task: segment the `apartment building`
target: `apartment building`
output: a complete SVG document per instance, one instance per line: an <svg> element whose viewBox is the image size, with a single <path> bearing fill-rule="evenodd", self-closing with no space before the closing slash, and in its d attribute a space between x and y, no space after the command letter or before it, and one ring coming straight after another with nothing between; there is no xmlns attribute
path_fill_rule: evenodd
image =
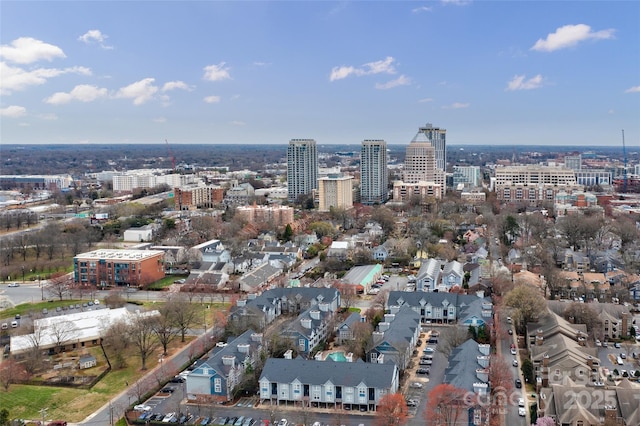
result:
<svg viewBox="0 0 640 426"><path fill-rule="evenodd" d="M332 208L345 209L349 209L353 207L353 178L350 176L336 175L329 175L329 176L318 179L318 189L319 211L328 211Z"/></svg>
<svg viewBox="0 0 640 426"><path fill-rule="evenodd" d="M557 194L562 191L569 193L576 191L583 191L583 186L577 183L575 172L570 169L557 167L539 166L512 166L495 169L494 188L498 199L502 202L524 202L533 205L538 205L545 201L553 203Z"/></svg>
<svg viewBox="0 0 640 426"><path fill-rule="evenodd" d="M388 168L387 143L383 140L364 140L361 145L360 162L360 199L361 203L367 205L381 204L388 200Z"/></svg>
<svg viewBox="0 0 640 426"><path fill-rule="evenodd" d="M74 257L74 282L79 285L104 287L119 286L128 286L135 287L147 285L165 277L164 266L164 252L159 250L123 250L101 249L79 254Z"/></svg>

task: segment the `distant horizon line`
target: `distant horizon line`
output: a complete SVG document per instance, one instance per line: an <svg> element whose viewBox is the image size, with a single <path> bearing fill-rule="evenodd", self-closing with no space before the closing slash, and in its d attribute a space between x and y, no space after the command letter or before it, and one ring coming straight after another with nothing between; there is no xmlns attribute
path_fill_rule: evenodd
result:
<svg viewBox="0 0 640 426"><path fill-rule="evenodd" d="M143 145L150 146L167 144L162 142L129 142L72 142L68 143L0 143L0 150L4 147L57 146L92 146L103 145L107 146L120 145ZM504 148L527 147L552 148L566 147L587 149L592 148L623 149L623 146L597 145L574 145L570 144L562 145L516 144L447 144L446 147L483 147ZM218 143L204 143L179 142L168 144L172 146L237 146L287 146L289 142L277 143ZM317 143L317 146L360 146L362 143ZM391 143L387 142L387 145L396 146L406 146L410 143ZM640 147L626 146L626 150L640 150Z"/></svg>

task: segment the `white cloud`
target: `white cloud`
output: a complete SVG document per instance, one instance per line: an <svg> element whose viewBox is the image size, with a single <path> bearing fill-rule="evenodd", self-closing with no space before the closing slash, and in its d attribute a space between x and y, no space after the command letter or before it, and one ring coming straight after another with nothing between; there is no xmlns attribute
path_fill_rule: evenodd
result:
<svg viewBox="0 0 640 426"><path fill-rule="evenodd" d="M352 66L342 66L333 68L330 77L330 81L333 81L343 79L351 75L359 76L384 73L389 74L393 74L397 73L393 64L395 60L394 58L389 56L383 60L363 64L359 69Z"/></svg>
<svg viewBox="0 0 640 426"><path fill-rule="evenodd" d="M45 83L50 78L65 74L91 75L91 69L84 67L73 67L60 69L54 68L40 68L28 70L18 67L9 66L6 62L0 62L0 74L2 77L0 80L0 94L7 95L15 91L23 90L30 86L41 85Z"/></svg>
<svg viewBox="0 0 640 426"><path fill-rule="evenodd" d="M14 118L22 117L22 116L26 115L26 108L21 106L20 106L13 105L8 107L0 109L0 116Z"/></svg>
<svg viewBox="0 0 640 426"><path fill-rule="evenodd" d="M423 103L432 102L435 100L432 98L425 98L418 100L419 103Z"/></svg>
<svg viewBox="0 0 640 426"><path fill-rule="evenodd" d="M467 5L471 3L471 0L441 0L441 4L442 3L446 5L450 5L463 6Z"/></svg>
<svg viewBox="0 0 640 426"><path fill-rule="evenodd" d="M161 124L166 122L167 121L166 117L158 117L151 120L153 121L153 122Z"/></svg>
<svg viewBox="0 0 640 426"><path fill-rule="evenodd" d="M204 68L205 73L203 77L205 80L212 81L219 81L223 80L230 79L229 68L224 66L227 64L224 61L216 65L209 65Z"/></svg>
<svg viewBox="0 0 640 426"><path fill-rule="evenodd" d="M432 11L432 7L425 6L421 6L421 7L414 8L411 12L413 13L417 13L428 12Z"/></svg>
<svg viewBox="0 0 640 426"><path fill-rule="evenodd" d="M55 105L66 104L72 101L91 102L99 98L107 96L107 88L100 88L96 86L88 85L76 85L69 93L61 92L54 93L53 95L43 101L43 102Z"/></svg>
<svg viewBox="0 0 640 426"><path fill-rule="evenodd" d="M220 96L219 96L211 95L213 96L208 96L203 99L205 103L219 103L221 100Z"/></svg>
<svg viewBox="0 0 640 426"><path fill-rule="evenodd" d="M543 78L541 74L539 74L527 80L525 75L518 75L514 76L512 80L508 82L507 86L506 91L527 90L535 89L539 88L543 86Z"/></svg>
<svg viewBox="0 0 640 426"><path fill-rule="evenodd" d="M155 78L146 78L144 79L133 83L125 87L119 89L115 96L117 98L133 99L134 105L140 105L152 99L154 95L158 92L158 87L153 85Z"/></svg>
<svg viewBox="0 0 640 426"><path fill-rule="evenodd" d="M230 124L236 126L245 126L246 124L245 122L237 120L233 120L235 121L231 121Z"/></svg>
<svg viewBox="0 0 640 426"><path fill-rule="evenodd" d="M385 90L397 87L399 86L408 85L411 83L411 79L403 75L401 75L396 79L389 81L385 83L377 83L375 86L376 89Z"/></svg>
<svg viewBox="0 0 640 426"><path fill-rule="evenodd" d="M610 39L614 38L614 29L603 30L594 32L589 25L583 24L567 25L557 28L555 32L548 34L546 39L539 39L531 49L531 50L552 52L553 51L575 46L580 42L591 39L597 40L600 39Z"/></svg>
<svg viewBox="0 0 640 426"><path fill-rule="evenodd" d="M105 42L108 37L106 34L102 34L100 30L90 30L78 38L78 40L83 42L86 44L90 44L96 42L104 49L113 49L112 46L105 45Z"/></svg>
<svg viewBox="0 0 640 426"><path fill-rule="evenodd" d="M470 105L470 103L465 103L455 102L450 105L441 107L444 109L457 109L468 108Z"/></svg>
<svg viewBox="0 0 640 426"><path fill-rule="evenodd" d="M0 57L14 63L23 64L28 64L43 60L51 61L56 58L65 58L66 56L60 47L29 37L22 37L12 41L10 45L0 45Z"/></svg>
<svg viewBox="0 0 640 426"><path fill-rule="evenodd" d="M625 89L625 93L636 93L640 92L640 86L634 86L630 88L626 90Z"/></svg>
<svg viewBox="0 0 640 426"><path fill-rule="evenodd" d="M166 92L172 90L179 89L188 91L192 91L193 87L186 84L185 82L181 81L172 81L164 84L161 91Z"/></svg>

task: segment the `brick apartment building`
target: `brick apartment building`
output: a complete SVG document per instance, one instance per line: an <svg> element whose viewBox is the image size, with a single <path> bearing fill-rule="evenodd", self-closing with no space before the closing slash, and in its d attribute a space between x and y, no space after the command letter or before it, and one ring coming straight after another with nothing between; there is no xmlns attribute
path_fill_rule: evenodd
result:
<svg viewBox="0 0 640 426"><path fill-rule="evenodd" d="M102 249L80 254L74 257L74 281L78 285L104 287L121 286L139 287L156 281L165 277L164 266L164 252L159 250L116 250Z"/></svg>

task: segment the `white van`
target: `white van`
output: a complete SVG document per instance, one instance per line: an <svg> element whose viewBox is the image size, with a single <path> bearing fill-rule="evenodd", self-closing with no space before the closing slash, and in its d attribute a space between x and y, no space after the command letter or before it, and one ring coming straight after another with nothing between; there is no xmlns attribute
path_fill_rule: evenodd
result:
<svg viewBox="0 0 640 426"><path fill-rule="evenodd" d="M12 320L11 327L13 328L17 328L18 326L18 322L14 320L13 322Z"/></svg>
<svg viewBox="0 0 640 426"><path fill-rule="evenodd" d="M624 363L621 357L619 355L617 358L617 364L619 365L623 365Z"/></svg>
<svg viewBox="0 0 640 426"><path fill-rule="evenodd" d="M8 323L3 323L1 327L3 330L8 329Z"/></svg>

